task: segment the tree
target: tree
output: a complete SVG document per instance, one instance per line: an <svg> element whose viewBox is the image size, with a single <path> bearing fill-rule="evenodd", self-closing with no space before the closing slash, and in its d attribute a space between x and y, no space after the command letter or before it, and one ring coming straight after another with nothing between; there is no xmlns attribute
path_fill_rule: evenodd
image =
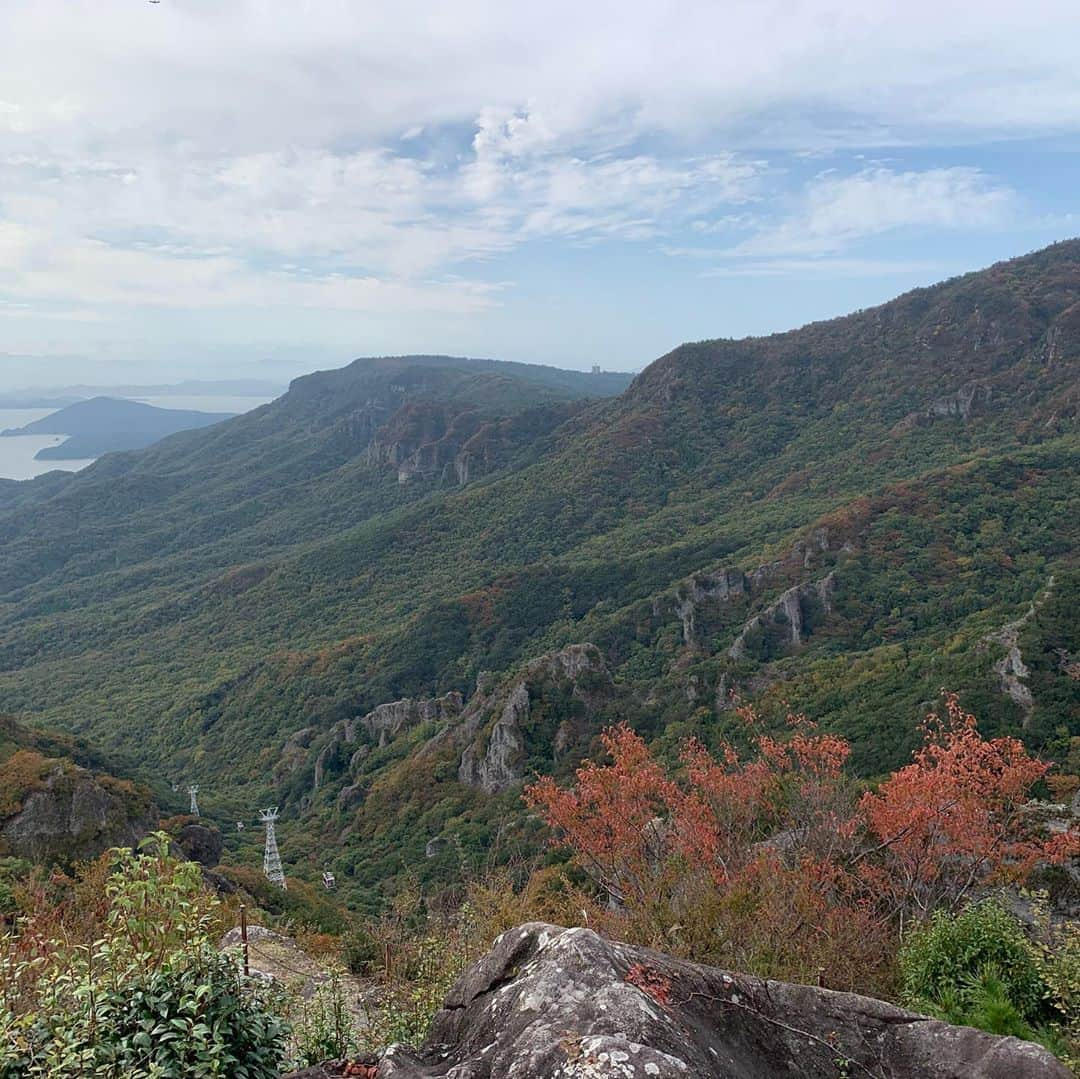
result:
<svg viewBox="0 0 1080 1079"><path fill-rule="evenodd" d="M1074 831L1048 838L1033 835L1025 809L1031 788L1048 770L1013 738L983 739L974 720L950 693L943 718L927 717L923 744L910 763L860 798L843 769L850 750L846 740L820 731L803 716L790 715L785 736L768 735L751 707L738 709L751 732L752 753L744 759L728 744L714 754L692 739L682 749L679 769L671 771L656 759L642 738L625 726L610 728L601 737L611 763L586 762L577 772L575 786L563 789L548 777L526 788L525 799L571 848L578 863L621 911L647 911L652 923L685 929L707 907L715 923L709 931L731 955L739 940L760 942L760 954L778 955L779 971L805 971L811 955L838 956L873 947L912 916L922 920L935 910L956 910L981 886L1024 875L1039 861L1055 862L1080 851L1080 836Z"/></svg>
<svg viewBox="0 0 1080 1079"><path fill-rule="evenodd" d="M946 695L946 717L929 716L924 726L924 744L917 750L912 763L891 775L875 793L866 793L858 807L869 832L878 843L869 853L879 858L862 858L860 870L889 912L923 917L938 908L956 912L982 885L1004 879L1021 879L1040 861L1059 862L1078 849L1078 837L1073 831L1046 838L1034 835L1025 810L1032 787L1051 767L1029 756L1020 740L1006 737L984 740L978 731L976 718L962 709L955 694Z"/></svg>
<svg viewBox="0 0 1080 1079"><path fill-rule="evenodd" d="M524 791L525 804L539 811L547 823L562 833L587 872L613 901L646 903L661 890L666 860L661 855L667 839L665 824L680 796L677 786L669 779L642 739L623 724L604 731L600 738L613 763L601 766L587 760L576 772L576 788L561 789L551 777L544 777Z"/></svg>
<svg viewBox="0 0 1080 1079"><path fill-rule="evenodd" d="M564 836L585 869L612 898L620 902L655 891L669 861L677 857L680 870L707 871L720 887L734 882L751 864L769 856L792 851L826 861L834 860L842 847L849 847L856 830L853 788L842 772L850 747L841 737L821 733L803 715L788 716L789 735L782 739L765 734L752 707L740 707L738 713L752 734L755 755L744 760L733 747L725 743L716 757L694 738L685 743L680 758L683 774L678 782L654 757L642 738L623 724L606 730L600 738L612 762L603 766L587 760L577 771L575 787L564 790L547 776L526 789L525 801Z"/></svg>
<svg viewBox="0 0 1080 1079"><path fill-rule="evenodd" d="M615 932L699 958L792 979L813 979L824 966L832 984L854 989L857 977L877 984L885 949L871 909L852 889L840 855L854 843L856 797L842 770L849 749L843 740L820 732L803 716L789 716L789 733L782 739L765 734L752 708L738 711L750 730L754 753L744 759L728 744L715 756L694 739L684 745L676 778L655 759L642 739L623 725L602 735L611 764L586 763L578 770L575 788L561 789L548 777L527 788L525 799L563 836L580 864L616 906L605 914Z"/></svg>

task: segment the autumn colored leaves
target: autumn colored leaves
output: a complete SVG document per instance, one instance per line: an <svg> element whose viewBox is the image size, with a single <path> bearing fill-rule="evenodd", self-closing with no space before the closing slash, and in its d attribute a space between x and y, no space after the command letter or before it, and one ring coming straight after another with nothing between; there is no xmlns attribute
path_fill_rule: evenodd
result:
<svg viewBox="0 0 1080 1079"><path fill-rule="evenodd" d="M803 716L789 716L786 736L767 734L752 707L740 707L751 751L742 755L725 743L714 753L693 739L683 747L678 768L668 769L628 726L612 727L601 736L611 763L585 762L568 789L545 777L526 789L525 800L551 825L607 899L608 909L641 915L686 937L688 919L710 920L721 958L739 959L739 947L762 950L776 973L805 976L815 963L840 964L843 955L875 965L905 922L939 909L955 910L988 885L1022 878L1039 861L1057 862L1080 850L1080 838L1075 831L1048 837L1033 834L1025 809L1030 791L1049 767L1030 757L1018 739L984 739L954 695L947 695L943 717L928 717L923 744L910 763L867 791L843 772L850 746L840 737L822 732Z"/></svg>

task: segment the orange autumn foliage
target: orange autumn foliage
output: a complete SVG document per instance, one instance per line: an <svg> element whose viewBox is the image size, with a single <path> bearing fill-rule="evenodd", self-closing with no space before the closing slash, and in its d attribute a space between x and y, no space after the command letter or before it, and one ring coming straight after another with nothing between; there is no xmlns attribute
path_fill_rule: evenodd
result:
<svg viewBox="0 0 1080 1079"><path fill-rule="evenodd" d="M924 743L910 763L860 799L843 769L850 750L845 739L819 732L804 716L790 716L787 737L753 734L754 754L745 760L728 744L715 755L693 739L683 747L678 775L659 763L641 738L625 726L610 728L601 737L611 763L586 762L577 772L575 786L562 789L548 776L526 789L525 798L572 849L576 859L617 905L646 907L677 902L691 880L706 880L722 898L737 898L753 917L767 912L776 923L769 931L837 936L846 932L865 934L899 914L922 916L934 909L958 907L976 889L1003 878L1022 876L1038 861L1057 862L1080 850L1076 831L1044 839L1028 833L1023 808L1031 788L1048 770L1014 738L983 739L974 720L948 695L945 719L928 718ZM752 708L739 711L751 729L760 727Z"/></svg>
<svg viewBox="0 0 1080 1079"><path fill-rule="evenodd" d="M986 740L979 734L975 716L963 711L954 693L946 696L946 717L929 716L924 727L924 745L916 751L912 763L891 775L876 792L865 794L858 808L868 830L881 847L878 861L866 858L860 870L886 906L895 911L909 910L921 916L939 908L956 909L982 884L1000 880L1024 878L1038 862L1059 862L1080 851L1080 839L1074 831L1045 838L1035 836L1026 822L1025 809L1032 786L1047 773L1049 765L1030 757L1019 739L1004 737Z"/></svg>
<svg viewBox="0 0 1080 1079"><path fill-rule="evenodd" d="M538 809L548 824L565 834L586 870L615 901L643 900L660 888L657 854L663 843L662 824L680 793L640 737L622 725L601 734L602 743L613 759L612 765L598 765L587 760L576 772L577 784L573 789L560 789L551 777L544 777L525 791L526 804Z"/></svg>

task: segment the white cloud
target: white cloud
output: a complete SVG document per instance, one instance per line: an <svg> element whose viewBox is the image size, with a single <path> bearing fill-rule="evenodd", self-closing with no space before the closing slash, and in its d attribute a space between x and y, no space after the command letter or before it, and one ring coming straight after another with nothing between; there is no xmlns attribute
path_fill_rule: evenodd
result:
<svg viewBox="0 0 1080 1079"><path fill-rule="evenodd" d="M808 185L801 198L802 204L795 215L773 227L768 227L732 249L729 254L758 257L797 254L826 254L842 250L861 239L902 228L973 229L999 227L1017 211L1017 194L975 168L958 167L899 172L876 166L845 177L827 173Z"/></svg>
<svg viewBox="0 0 1080 1079"><path fill-rule="evenodd" d="M290 302L282 287L299 266L324 284L293 279L298 307L324 297L333 308L353 302L360 311L391 296L406 309L478 308L488 301L490 288L445 283L446 271L467 260L486 259L534 238L609 236L641 238L716 205L747 197L757 166L726 155L663 162L652 156L583 158L560 152L507 153L486 147L478 134L479 153L452 167L375 148L342 153L316 147L237 155L187 155L172 150L127 157L49 156L45 147L0 158L0 186L5 191L0 222L6 222L11 245L16 234L31 237L0 273L0 281L20 296L42 291L33 262L50 262L49 295L59 295L66 272L70 298L98 295L100 302L145 302L147 290L195 301L209 285L213 305L251 303L256 277L265 277L264 294L275 302ZM343 279L356 280L356 288L344 288Z"/></svg>
<svg viewBox="0 0 1080 1079"><path fill-rule="evenodd" d="M388 313L418 310L460 312L483 310L497 286L456 280L420 283L337 273L271 271L255 272L234 256L219 254L182 258L150 249L124 248L83 237L63 243L44 233L22 226L0 223L0 291L23 300L62 302L78 297L80 303L161 308L273 307L316 308Z"/></svg>
<svg viewBox="0 0 1080 1079"><path fill-rule="evenodd" d="M781 148L811 155L836 147L960 145L1025 135L1080 134L1080 6L1069 0L967 3L921 0L894 5L818 0L779 6L745 0L663 3L553 0L541 7L471 0L440 6L413 0L322 0L318 3L106 0L0 3L0 294L11 303L67 305L71 308L253 307L362 312L477 313L495 303L505 272L494 260L536 240L572 244L655 241L675 251L684 234L745 236L728 247L744 267L829 255L857 266L861 240L906 228L995 227L1015 210L1011 191L973 169L869 170L820 177L785 208L790 193L766 162Z"/></svg>
<svg viewBox="0 0 1080 1079"><path fill-rule="evenodd" d="M157 6L122 0L42 0L4 5L0 21L0 95L21 130L119 135L152 129L163 138L195 138L204 145L248 150L295 139L312 146L342 135L379 140L413 129L529 111L530 121L514 138L534 139L542 116L545 138L558 139L630 121L638 130L680 132L721 129L838 134L842 128L975 134L1037 129L1075 131L1080 121L1075 45L1080 15L1071 0L985 0L977 9L956 0L913 0L900 6L824 0L778 6L743 0L684 0L678 4L553 0L541 7L468 0L439 8L416 0L324 0L314 5L238 0L225 6L205 0L167 0Z"/></svg>

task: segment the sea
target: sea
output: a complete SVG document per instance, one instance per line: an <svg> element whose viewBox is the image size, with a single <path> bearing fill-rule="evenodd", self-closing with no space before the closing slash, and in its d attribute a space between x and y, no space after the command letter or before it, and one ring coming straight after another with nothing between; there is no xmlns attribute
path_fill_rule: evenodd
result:
<svg viewBox="0 0 1080 1079"><path fill-rule="evenodd" d="M94 459L63 461L48 460L44 461L35 460L35 455L44 448L57 445L65 441L65 435L21 435L0 438L0 479L28 480L50 471L78 471L92 464ZM206 395L161 395L137 399L158 407L220 413L243 413L267 403L271 398ZM20 428L52 414L53 409L0 409L0 430Z"/></svg>

